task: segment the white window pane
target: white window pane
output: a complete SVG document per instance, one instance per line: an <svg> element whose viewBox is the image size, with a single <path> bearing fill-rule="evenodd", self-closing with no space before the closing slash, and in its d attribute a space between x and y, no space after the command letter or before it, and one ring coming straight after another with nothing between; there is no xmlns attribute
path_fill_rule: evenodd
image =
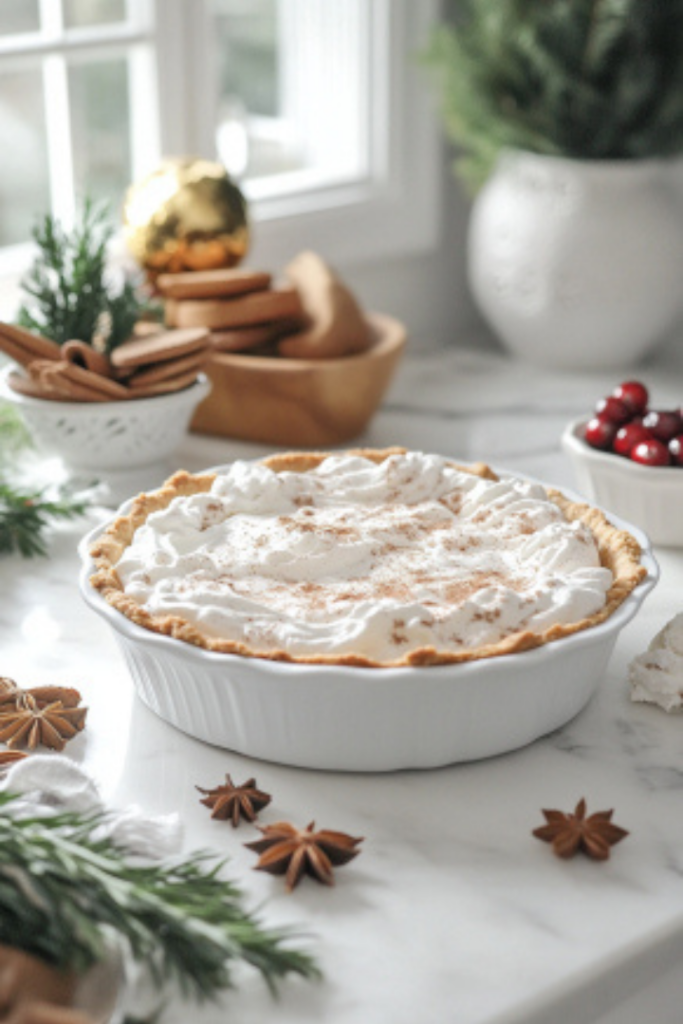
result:
<svg viewBox="0 0 683 1024"><path fill-rule="evenodd" d="M276 130L279 126L278 61L278 33L277 0L214 0L214 30L212 34L216 48L215 64L218 78L217 143L219 154L230 171L235 175L262 176L300 165L290 147L277 138Z"/></svg>
<svg viewBox="0 0 683 1024"><path fill-rule="evenodd" d="M49 180L47 164L45 112L42 75L39 64L23 70L0 73L0 138L4 139L0 185L0 246L19 243L27 240L38 215L49 211Z"/></svg>
<svg viewBox="0 0 683 1024"><path fill-rule="evenodd" d="M222 96L238 95L250 113L275 117L278 113L278 19L277 0L213 0L215 36L219 60L220 90Z"/></svg>
<svg viewBox="0 0 683 1024"><path fill-rule="evenodd" d="M40 22L38 0L0 0L0 35L18 33L35 32L40 29Z"/></svg>
<svg viewBox="0 0 683 1024"><path fill-rule="evenodd" d="M65 28L81 27L119 22L126 19L126 9L125 0L63 0L64 20Z"/></svg>
<svg viewBox="0 0 683 1024"><path fill-rule="evenodd" d="M304 171L327 183L360 175L365 167L367 148L365 135L366 119L362 98L367 75L364 35L367 19L361 17L362 0L211 0L218 94L216 142L219 156L233 174L251 180Z"/></svg>
<svg viewBox="0 0 683 1024"><path fill-rule="evenodd" d="M89 196L96 199L108 199L118 209L124 190L131 182L130 117L127 56L110 59L70 64L68 74L75 192L77 197Z"/></svg>

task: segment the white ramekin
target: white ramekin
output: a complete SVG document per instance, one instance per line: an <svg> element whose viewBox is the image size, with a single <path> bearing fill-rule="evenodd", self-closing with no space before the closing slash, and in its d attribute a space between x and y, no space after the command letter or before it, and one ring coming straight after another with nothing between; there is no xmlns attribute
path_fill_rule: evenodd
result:
<svg viewBox="0 0 683 1024"><path fill-rule="evenodd" d="M570 423L562 434L562 445L572 464L578 489L587 500L636 524L646 533L653 544L665 546L683 546L683 467L649 467L613 453L600 451L588 445L582 437L587 422L585 418Z"/></svg>

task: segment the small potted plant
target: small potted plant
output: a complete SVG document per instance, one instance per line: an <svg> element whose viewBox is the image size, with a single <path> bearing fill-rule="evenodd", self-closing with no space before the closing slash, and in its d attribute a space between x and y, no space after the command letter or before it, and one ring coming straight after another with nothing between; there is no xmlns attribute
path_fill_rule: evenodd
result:
<svg viewBox="0 0 683 1024"><path fill-rule="evenodd" d="M673 0L667 5L635 0L462 0L451 24L438 26L423 57L437 78L447 135L461 147L455 170L475 194L469 238L470 287L483 312L504 343L516 354L547 364L578 369L617 366L637 361L666 334L683 310L680 276L683 263L683 191L675 186L683 144L683 1Z"/></svg>

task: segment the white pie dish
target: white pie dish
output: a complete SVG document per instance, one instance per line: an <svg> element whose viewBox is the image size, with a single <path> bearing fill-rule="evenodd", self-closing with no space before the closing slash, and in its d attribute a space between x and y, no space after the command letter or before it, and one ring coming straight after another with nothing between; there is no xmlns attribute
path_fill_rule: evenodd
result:
<svg viewBox="0 0 683 1024"><path fill-rule="evenodd" d="M647 576L605 622L531 650L452 665L396 668L364 668L340 665L297 664L214 652L142 628L109 604L88 581L95 570L88 550L109 524L99 524L81 541L81 591L88 605L111 626L141 699L163 719L197 739L259 759L306 768L368 772L435 767L492 756L514 750L564 725L585 706L599 684L619 633L633 617L657 580L659 571L645 534L611 515L614 524L632 533L640 543ZM127 513L130 501L113 518Z"/></svg>
<svg viewBox="0 0 683 1024"><path fill-rule="evenodd" d="M683 547L683 517L680 512L683 501L683 469L676 467L654 467L642 465L627 458L590 447L582 437L588 419L584 418L572 422L565 429L562 436L562 445L572 464L578 488L585 499L635 523L646 532L653 544Z"/></svg>

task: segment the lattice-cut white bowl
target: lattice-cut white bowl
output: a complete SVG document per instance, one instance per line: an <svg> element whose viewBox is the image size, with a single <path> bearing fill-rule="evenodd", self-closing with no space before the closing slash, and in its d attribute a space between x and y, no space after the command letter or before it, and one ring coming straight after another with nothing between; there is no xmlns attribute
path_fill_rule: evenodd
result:
<svg viewBox="0 0 683 1024"><path fill-rule="evenodd" d="M126 471L149 465L163 459L174 451L182 441L195 408L209 392L211 383L201 374L195 382L182 390L147 398L100 402L53 401L20 395L9 386L8 375L15 369L11 367L0 372L0 398L12 404L18 409L37 448L46 455L59 455L67 467L75 470Z"/></svg>

